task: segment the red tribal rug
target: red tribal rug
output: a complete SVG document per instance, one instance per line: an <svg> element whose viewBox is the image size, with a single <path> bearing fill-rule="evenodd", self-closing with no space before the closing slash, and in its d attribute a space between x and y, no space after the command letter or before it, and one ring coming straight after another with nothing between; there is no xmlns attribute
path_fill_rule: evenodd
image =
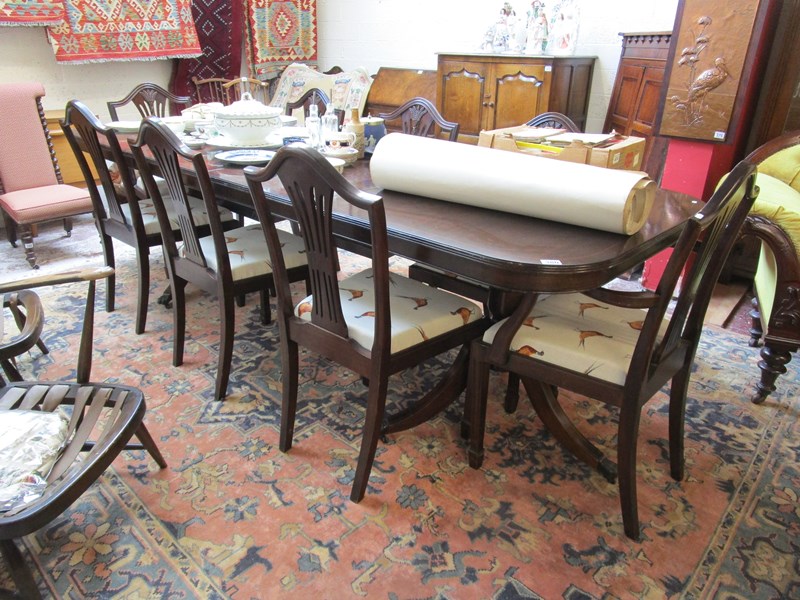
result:
<svg viewBox="0 0 800 600"><path fill-rule="evenodd" d="M0 26L41 26L56 25L65 19L64 3L60 0L0 0Z"/></svg>
<svg viewBox="0 0 800 600"><path fill-rule="evenodd" d="M248 49L251 71L258 79L268 79L277 75L288 65L294 62L315 62L317 58L317 27L316 0L247 0L248 12Z"/></svg>
<svg viewBox="0 0 800 600"><path fill-rule="evenodd" d="M241 52L244 27L244 3L240 1L231 2L227 0L193 0L192 5L192 12L199 42L203 53L198 57L178 60L171 84L171 90L174 94L191 96L195 103L208 100L196 97L196 90L191 78L203 79L214 78L232 79L240 76L242 59Z"/></svg>
<svg viewBox="0 0 800 600"><path fill-rule="evenodd" d="M191 0L153 0L146 2L138 0L119 0L115 2L103 2L96 0L64 0L67 18L63 23L48 28L48 34L57 62L68 63L145 60L198 56L201 52L191 11Z"/></svg>

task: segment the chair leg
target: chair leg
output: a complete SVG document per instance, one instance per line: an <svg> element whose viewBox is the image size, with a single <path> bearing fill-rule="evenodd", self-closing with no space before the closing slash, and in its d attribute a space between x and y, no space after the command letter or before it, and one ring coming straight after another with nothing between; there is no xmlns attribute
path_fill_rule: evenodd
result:
<svg viewBox="0 0 800 600"><path fill-rule="evenodd" d="M150 271L149 252L146 248L137 248L136 256L139 275L137 291L137 306L135 332L137 334L142 334L145 330L149 298L150 278Z"/></svg>
<svg viewBox="0 0 800 600"><path fill-rule="evenodd" d="M71 235L73 227L72 219L71 217L67 217L63 219L63 224L65 232L67 237L71 237Z"/></svg>
<svg viewBox="0 0 800 600"><path fill-rule="evenodd" d="M670 390L669 417L669 447L671 476L677 481L683 480L685 467L684 454L685 409L687 393L691 374L691 363L675 374L672 379Z"/></svg>
<svg viewBox="0 0 800 600"><path fill-rule="evenodd" d="M761 320L760 308L757 297L754 296L751 301L752 308L749 314L751 321L751 327L749 331L750 336L749 345L751 347L758 347L759 344L763 335L763 330Z"/></svg>
<svg viewBox="0 0 800 600"><path fill-rule="evenodd" d="M185 290L186 282L175 278L171 278L171 284L173 311L174 331L173 354L173 366L180 366L183 361L186 322L185 315Z"/></svg>
<svg viewBox="0 0 800 600"><path fill-rule="evenodd" d="M351 501L358 503L362 500L365 494L382 428L388 384L388 377L376 375L370 376L370 387L368 392L367 409L355 477L350 496Z"/></svg>
<svg viewBox="0 0 800 600"><path fill-rule="evenodd" d="M508 380L504 404L504 409L507 414L513 414L517 409L519 398L519 392L520 378L516 373L510 372L508 374Z"/></svg>
<svg viewBox="0 0 800 600"><path fill-rule="evenodd" d="M20 225L20 237L26 254L26 258L31 268L35 269L39 268L36 262L33 240L32 228L30 224Z"/></svg>
<svg viewBox="0 0 800 600"><path fill-rule="evenodd" d="M271 325L271 319L270 294L269 290L264 289L259 291L260 297L260 320L262 325Z"/></svg>
<svg viewBox="0 0 800 600"><path fill-rule="evenodd" d="M137 429L135 435L139 440L144 448L151 456L159 466L161 468L166 468L167 464L156 444L143 422L142 421Z"/></svg>
<svg viewBox="0 0 800 600"><path fill-rule="evenodd" d="M470 362L465 400L465 416L467 423L462 422L462 437L469 436L468 461L470 467L477 469L482 466L484 455L484 441L488 388L490 368L483 356L484 350L480 344L472 343L470 351Z"/></svg>
<svg viewBox="0 0 800 600"><path fill-rule="evenodd" d="M25 561L23 556L16 544L15 540L0 540L0 552L8 566L12 578L17 588L17 596L21 598L30 599L40 599L42 597L29 566Z"/></svg>
<svg viewBox="0 0 800 600"><path fill-rule="evenodd" d="M756 392L750 400L755 404L762 404L766 399L776 388L775 384L778 377L788 371L786 366L791 360L791 354L788 350L775 347L767 342L761 350L760 354L761 359L758 363L761 373L761 377L756 386Z"/></svg>
<svg viewBox="0 0 800 600"><path fill-rule="evenodd" d="M112 238L100 232L100 239L106 265L115 268L115 258ZM106 280L106 312L113 312L115 307L115 273L112 273Z"/></svg>
<svg viewBox="0 0 800 600"><path fill-rule="evenodd" d="M3 213L4 225L6 230L7 238L12 247L17 248L17 236L16 223L4 210Z"/></svg>
<svg viewBox="0 0 800 600"><path fill-rule="evenodd" d="M282 402L279 449L283 452L288 451L292 445L297 404L298 388L299 361L297 344L292 341L285 341L281 339L282 381Z"/></svg>
<svg viewBox="0 0 800 600"><path fill-rule="evenodd" d="M218 367L215 388L215 400L221 400L226 396L231 367L235 325L235 314L232 300L222 291L219 296L220 306L220 348L218 360Z"/></svg>
<svg viewBox="0 0 800 600"><path fill-rule="evenodd" d="M618 431L617 472L622 516L625 535L634 540L638 540L640 533L638 514L636 473L638 432L641 412L640 408L626 409L624 402L621 411Z"/></svg>

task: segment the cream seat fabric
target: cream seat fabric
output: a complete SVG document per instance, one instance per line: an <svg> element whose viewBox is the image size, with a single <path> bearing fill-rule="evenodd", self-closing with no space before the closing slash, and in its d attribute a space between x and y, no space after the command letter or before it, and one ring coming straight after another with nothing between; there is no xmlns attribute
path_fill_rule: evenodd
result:
<svg viewBox="0 0 800 600"><path fill-rule="evenodd" d="M225 241L227 248L233 280L241 280L272 273L267 245L261 230L261 225L257 223L252 225L230 230L225 233ZM299 267L306 264L304 245L301 238L284 231L280 231L279 236L285 262L289 268ZM209 236L199 239L200 246L209 267L215 271L219 270L213 237Z"/></svg>
<svg viewBox="0 0 800 600"><path fill-rule="evenodd" d="M628 372L631 359L646 313L644 309L624 308L603 303L582 294L576 293L552 295L540 298L526 320L512 339L510 351L530 356L620 385L624 384ZM483 342L491 344L497 332L507 319L503 319L484 332ZM660 339L668 323L666 318L662 325Z"/></svg>
<svg viewBox="0 0 800 600"><path fill-rule="evenodd" d="M480 320L483 316L482 308L470 300L437 289L396 274L390 274L391 352L395 353L469 323ZM348 328L348 335L368 351L373 345L375 330L373 319L375 308L373 274L370 268L340 281L339 286L343 315ZM296 305L294 314L307 321L311 321L312 296L307 296Z"/></svg>

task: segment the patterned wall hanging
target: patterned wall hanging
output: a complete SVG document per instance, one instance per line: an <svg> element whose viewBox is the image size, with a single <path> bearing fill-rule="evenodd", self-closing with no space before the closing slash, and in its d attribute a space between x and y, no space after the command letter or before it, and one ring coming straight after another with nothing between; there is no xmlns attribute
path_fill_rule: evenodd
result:
<svg viewBox="0 0 800 600"><path fill-rule="evenodd" d="M248 45L251 73L261 80L270 79L282 71L284 67L294 62L317 62L317 27L316 0L247 0L248 8Z"/></svg>
<svg viewBox="0 0 800 600"><path fill-rule="evenodd" d="M148 60L198 56L201 52L192 16L190 0L64 0L67 18L63 23L48 29L48 35L58 63L81 63L115 61Z"/></svg>
<svg viewBox="0 0 800 600"><path fill-rule="evenodd" d="M65 19L65 8L62 0L0 0L0 26L43 26L56 25Z"/></svg>
<svg viewBox="0 0 800 600"><path fill-rule="evenodd" d="M242 44L244 32L244 0L192 0L192 12L199 42L203 53L199 57L178 60L172 78L170 89L173 93L195 97L196 90L192 80L193 76L199 79L217 78L232 79L241 76L242 54Z"/></svg>

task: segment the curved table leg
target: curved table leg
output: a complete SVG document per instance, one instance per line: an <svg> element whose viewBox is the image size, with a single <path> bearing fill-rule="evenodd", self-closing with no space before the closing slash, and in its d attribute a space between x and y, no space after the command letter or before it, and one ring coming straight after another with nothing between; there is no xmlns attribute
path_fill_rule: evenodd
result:
<svg viewBox="0 0 800 600"><path fill-rule="evenodd" d="M564 411L557 399L553 388L529 378L522 378L522 382L535 410L547 428L561 444L580 460L598 471L612 484L616 481L617 469L615 463L609 459L576 428Z"/></svg>
<svg viewBox="0 0 800 600"><path fill-rule="evenodd" d="M407 430L428 420L443 410L460 395L465 388L468 368L469 350L469 344L465 343L461 347L453 363L441 380L421 399L399 413L389 416L382 432L386 434Z"/></svg>

